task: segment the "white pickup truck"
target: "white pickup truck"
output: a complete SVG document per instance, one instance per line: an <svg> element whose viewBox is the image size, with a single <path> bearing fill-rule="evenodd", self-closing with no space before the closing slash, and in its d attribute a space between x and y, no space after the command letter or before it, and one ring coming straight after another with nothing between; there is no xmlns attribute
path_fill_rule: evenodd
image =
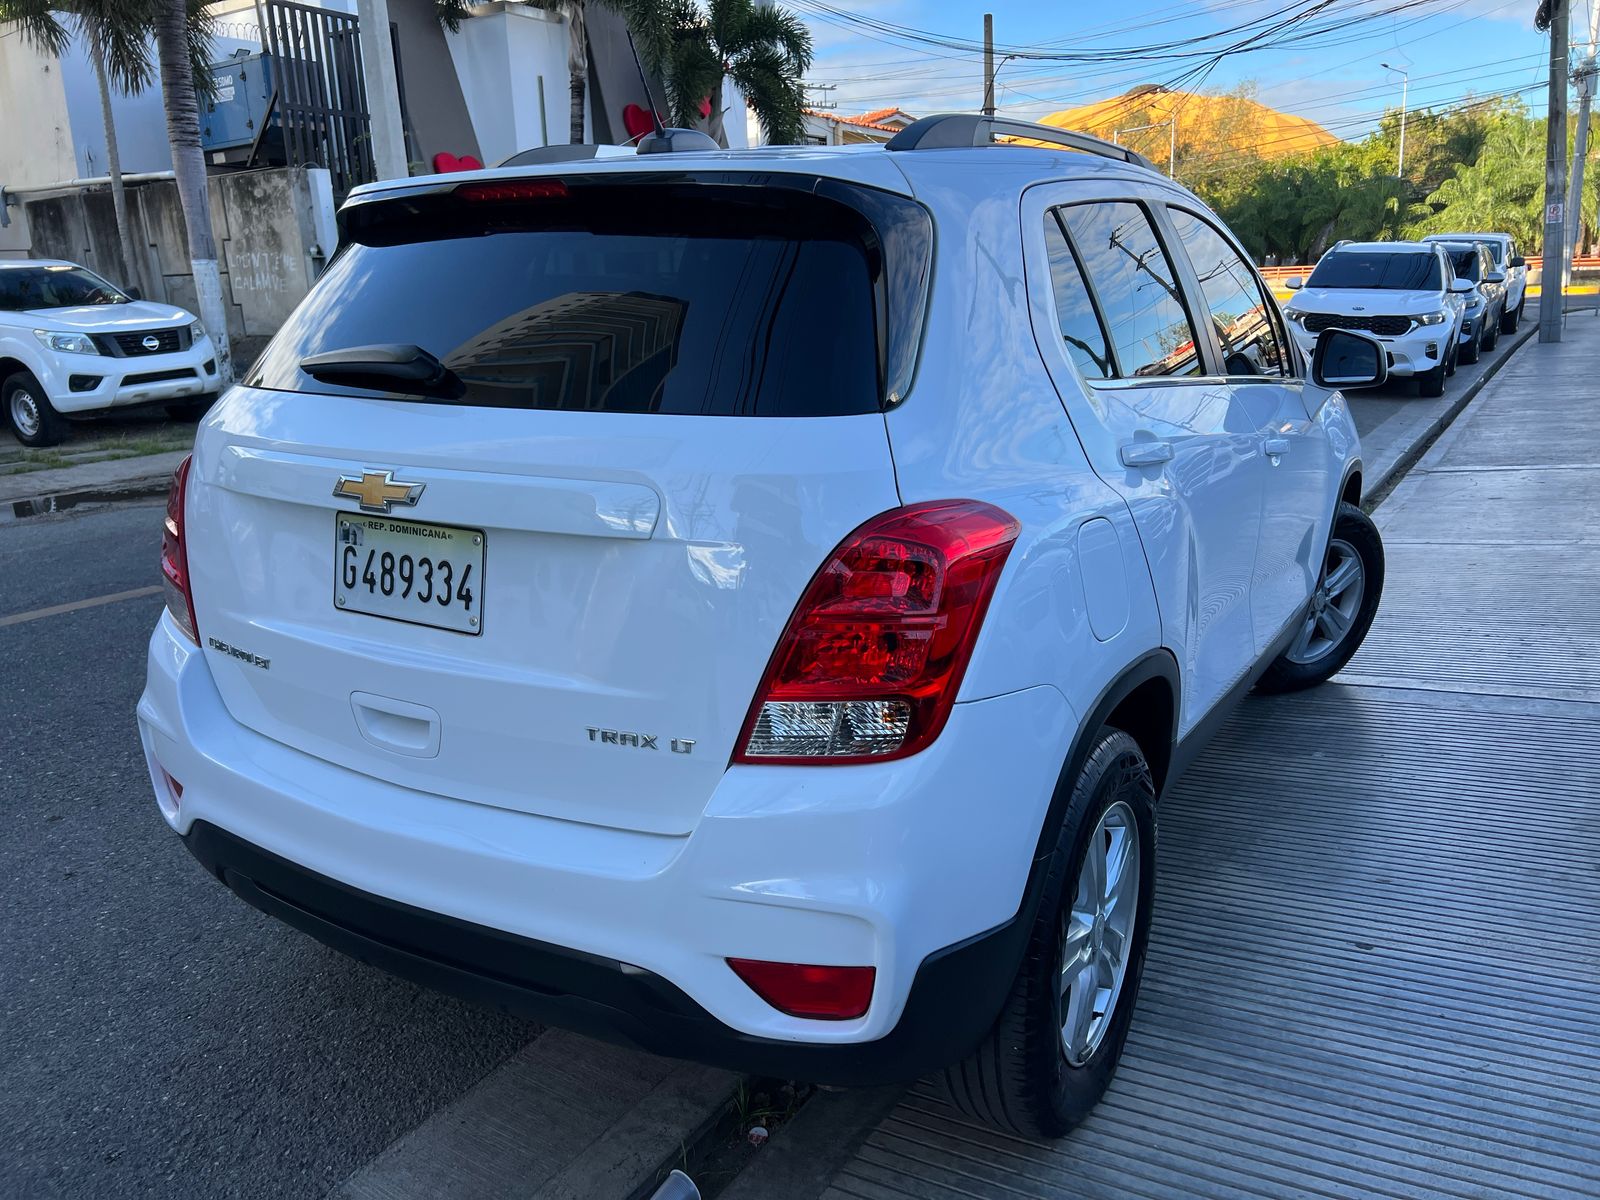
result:
<svg viewBox="0 0 1600 1200"><path fill-rule="evenodd" d="M126 406L161 403L176 417L196 417L214 399L220 385L214 346L201 324L191 313L171 305L142 301L77 264L53 260L0 261L0 411L20 442L29 446L49 446L65 439L68 418Z"/></svg>

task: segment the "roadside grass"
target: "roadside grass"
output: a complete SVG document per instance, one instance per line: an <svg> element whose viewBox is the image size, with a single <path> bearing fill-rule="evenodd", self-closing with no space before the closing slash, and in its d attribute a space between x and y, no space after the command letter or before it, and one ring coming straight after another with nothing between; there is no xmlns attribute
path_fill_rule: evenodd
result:
<svg viewBox="0 0 1600 1200"><path fill-rule="evenodd" d="M83 430L91 436L72 440L57 446L37 449L0 442L0 475L17 474L69 467L89 463L141 457L189 448L194 441L194 427L191 423L174 422L148 426L142 429L101 432L90 427Z"/></svg>

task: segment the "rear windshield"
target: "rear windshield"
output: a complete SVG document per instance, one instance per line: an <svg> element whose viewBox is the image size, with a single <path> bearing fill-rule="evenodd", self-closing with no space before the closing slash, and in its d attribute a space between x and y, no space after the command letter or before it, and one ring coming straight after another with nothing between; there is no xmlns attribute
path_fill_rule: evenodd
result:
<svg viewBox="0 0 1600 1200"><path fill-rule="evenodd" d="M1406 290L1439 290L1443 287L1436 253L1400 253L1357 251L1337 251L1324 255L1307 281L1307 287Z"/></svg>
<svg viewBox="0 0 1600 1200"><path fill-rule="evenodd" d="M461 380L455 403L480 406L643 413L766 416L848 415L879 411L883 386L885 278L881 243L861 213L798 189L651 185L573 186L547 181L548 196L489 186L477 195L433 194L354 207L345 212L345 247L263 355L247 383L266 389L425 398L312 378L299 368L306 356L367 346L418 346Z"/></svg>

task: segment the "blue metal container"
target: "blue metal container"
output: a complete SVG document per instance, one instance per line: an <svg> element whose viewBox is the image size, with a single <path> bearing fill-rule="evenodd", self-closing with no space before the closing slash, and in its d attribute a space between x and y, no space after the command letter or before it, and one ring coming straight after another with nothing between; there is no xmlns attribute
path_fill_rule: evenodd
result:
<svg viewBox="0 0 1600 1200"><path fill-rule="evenodd" d="M234 56L211 65L209 69L214 83L214 95L205 105L201 117L201 142L207 153L248 147L254 142L264 122L269 119L268 109L273 93L273 67L269 56L259 52ZM276 124L276 113L270 116Z"/></svg>

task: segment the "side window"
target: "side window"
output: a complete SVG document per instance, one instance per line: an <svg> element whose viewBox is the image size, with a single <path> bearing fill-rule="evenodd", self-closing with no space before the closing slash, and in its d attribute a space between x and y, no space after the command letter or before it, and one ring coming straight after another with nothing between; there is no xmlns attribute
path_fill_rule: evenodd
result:
<svg viewBox="0 0 1600 1200"><path fill-rule="evenodd" d="M1272 307L1253 270L1211 224L1191 212L1168 209L1175 228L1201 284L1209 315L1222 348L1224 369L1226 375L1279 376L1289 374L1282 336L1272 311Z"/></svg>
<svg viewBox="0 0 1600 1200"><path fill-rule="evenodd" d="M1076 257L1063 232L1056 212L1045 214L1045 234L1051 280L1060 332L1070 356L1081 373L1088 379L1113 377L1114 371L1106 336Z"/></svg>
<svg viewBox="0 0 1600 1200"><path fill-rule="evenodd" d="M1144 209L1133 202L1105 202L1069 206L1058 210L1080 267L1092 286L1103 326L1110 343L1113 374L1119 378L1199 374L1201 370L1194 333L1180 293L1175 272Z"/></svg>

